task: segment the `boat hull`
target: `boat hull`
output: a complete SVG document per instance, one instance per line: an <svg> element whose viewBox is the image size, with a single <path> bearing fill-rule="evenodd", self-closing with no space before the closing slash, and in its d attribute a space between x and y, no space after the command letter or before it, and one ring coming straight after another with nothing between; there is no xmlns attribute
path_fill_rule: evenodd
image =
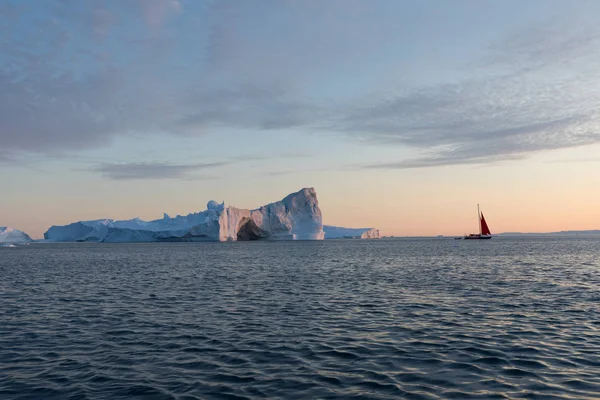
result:
<svg viewBox="0 0 600 400"><path fill-rule="evenodd" d="M470 235L464 236L463 240L482 240L491 239L492 237L491 235L487 235L473 234L475 235Z"/></svg>

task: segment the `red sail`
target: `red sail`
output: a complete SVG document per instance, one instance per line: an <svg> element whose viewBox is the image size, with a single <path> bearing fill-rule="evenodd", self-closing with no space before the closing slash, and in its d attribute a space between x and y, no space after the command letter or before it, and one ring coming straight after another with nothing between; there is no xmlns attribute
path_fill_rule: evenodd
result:
<svg viewBox="0 0 600 400"><path fill-rule="evenodd" d="M481 224L481 234L484 235L491 235L491 233L488 226L482 213L481 214L480 222Z"/></svg>

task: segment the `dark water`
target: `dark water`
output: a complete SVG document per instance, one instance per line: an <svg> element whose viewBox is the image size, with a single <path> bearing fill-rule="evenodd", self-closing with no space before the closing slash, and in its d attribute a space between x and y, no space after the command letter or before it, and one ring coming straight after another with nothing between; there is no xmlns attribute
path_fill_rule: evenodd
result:
<svg viewBox="0 0 600 400"><path fill-rule="evenodd" d="M547 239L495 239L490 241L398 240L212 244L91 244L37 245L0 251L0 398L79 399L163 399L353 398L465 399L480 398L583 399L600 398L600 238Z"/></svg>

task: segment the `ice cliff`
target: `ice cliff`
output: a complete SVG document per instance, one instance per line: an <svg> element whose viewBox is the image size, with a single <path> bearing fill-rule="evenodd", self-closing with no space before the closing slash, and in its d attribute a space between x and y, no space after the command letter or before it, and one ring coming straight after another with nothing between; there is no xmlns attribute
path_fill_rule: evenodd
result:
<svg viewBox="0 0 600 400"><path fill-rule="evenodd" d="M355 238L366 239L372 239L379 238L379 230L372 228L346 228L334 226L327 226L326 224L323 228L325 235L325 239Z"/></svg>
<svg viewBox="0 0 600 400"><path fill-rule="evenodd" d="M107 219L77 222L63 226L52 226L44 235L45 239L55 241L134 242L181 241L227 241L267 239L272 240L324 240L321 209L319 209L316 191L312 188L306 188L289 195L282 200L253 210L235 208L210 200L205 211L172 218L166 214L160 219L152 221L144 221L138 218L130 220L117 220Z"/></svg>
<svg viewBox="0 0 600 400"><path fill-rule="evenodd" d="M8 227L0 227L0 244L20 244L32 242L32 239L25 233L19 230Z"/></svg>

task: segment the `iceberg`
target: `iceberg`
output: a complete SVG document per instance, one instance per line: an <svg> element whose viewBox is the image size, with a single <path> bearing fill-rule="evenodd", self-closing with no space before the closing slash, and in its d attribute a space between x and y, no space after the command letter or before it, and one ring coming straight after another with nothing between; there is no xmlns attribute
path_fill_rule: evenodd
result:
<svg viewBox="0 0 600 400"><path fill-rule="evenodd" d="M13 247L7 245L14 244L21 244L33 242L29 235L19 230L8 227L4 227L0 226L0 244L6 245L5 247Z"/></svg>
<svg viewBox="0 0 600 400"><path fill-rule="evenodd" d="M136 218L129 220L120 220L106 219L74 222L68 225L50 227L44 234L45 240L61 242L159 242L182 241L237 241L260 240L323 240L325 236L322 221L322 215L314 188L305 188L297 192L290 194L280 201L274 202L253 210L236 208L212 200L207 203L207 210L182 216L171 217L165 213L161 219L146 221Z"/></svg>
<svg viewBox="0 0 600 400"><path fill-rule="evenodd" d="M323 228L325 235L325 239L357 238L360 239L372 239L379 238L379 230L372 228L346 228L335 226L329 226L325 225Z"/></svg>

